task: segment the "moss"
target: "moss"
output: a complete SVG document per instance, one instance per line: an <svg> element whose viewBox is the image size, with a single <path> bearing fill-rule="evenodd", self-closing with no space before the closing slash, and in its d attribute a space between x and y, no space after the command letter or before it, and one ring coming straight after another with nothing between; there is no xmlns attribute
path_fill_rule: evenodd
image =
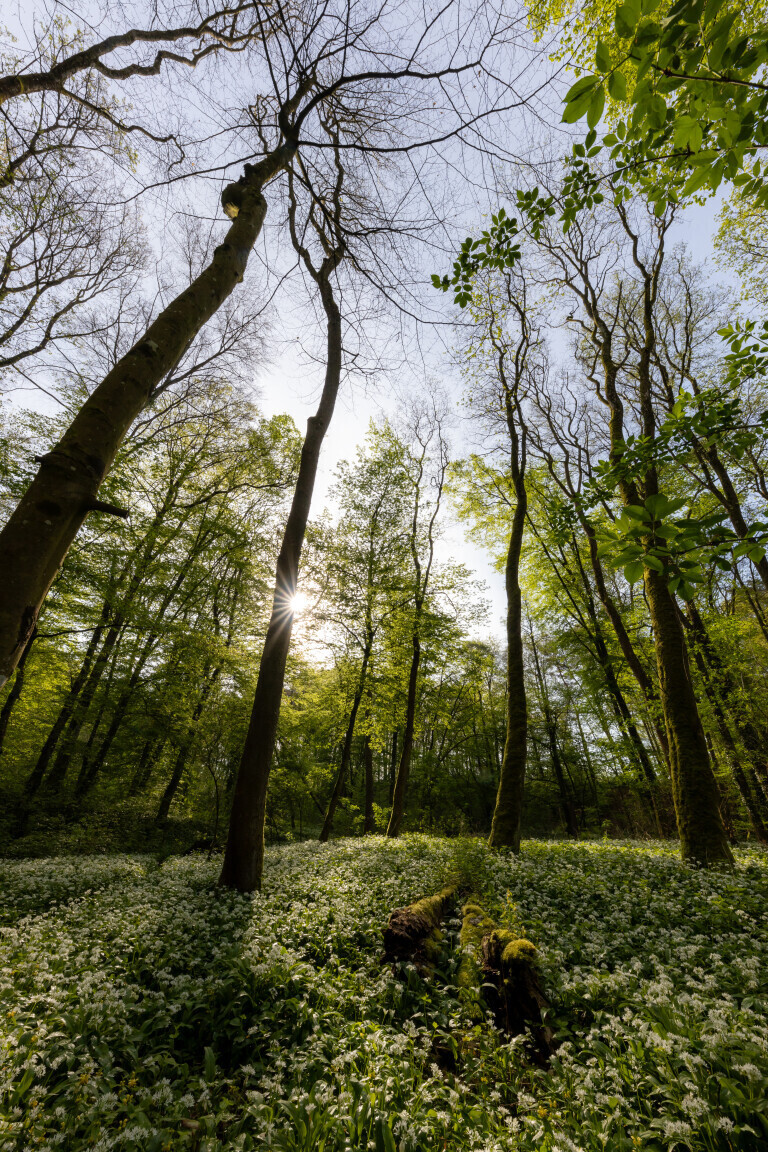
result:
<svg viewBox="0 0 768 1152"><path fill-rule="evenodd" d="M479 904L471 900L462 907L462 925L460 933L460 943L462 955L457 977L459 988L479 988L480 980L480 964L482 940L494 930L494 923Z"/></svg>
<svg viewBox="0 0 768 1152"><path fill-rule="evenodd" d="M506 969L515 964L524 963L533 963L536 957L537 951L532 942L524 938L519 938L506 943L502 955L502 961L503 969Z"/></svg>
<svg viewBox="0 0 768 1152"><path fill-rule="evenodd" d="M407 910L414 916L418 917L431 927L435 928L439 925L444 912L445 906L454 893L454 887L446 887L436 894L419 900L409 905Z"/></svg>

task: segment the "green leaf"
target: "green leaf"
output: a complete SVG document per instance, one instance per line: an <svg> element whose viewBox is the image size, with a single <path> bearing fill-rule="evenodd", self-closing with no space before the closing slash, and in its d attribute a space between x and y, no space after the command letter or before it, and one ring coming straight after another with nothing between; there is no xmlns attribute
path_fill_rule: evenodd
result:
<svg viewBox="0 0 768 1152"><path fill-rule="evenodd" d="M611 97L618 102L626 101L627 97L627 83L624 74L618 71L614 71L610 73L607 81L608 91Z"/></svg>
<svg viewBox="0 0 768 1152"><path fill-rule="evenodd" d="M588 75L577 80L565 95L564 102L569 103L588 91L592 91L597 83L599 83L600 78L594 75Z"/></svg>
<svg viewBox="0 0 768 1152"><path fill-rule="evenodd" d="M635 28L640 18L640 5L639 0L629 0L629 2L622 4L617 8L615 18L615 24L616 30L619 36L626 39L631 38L634 34Z"/></svg>
<svg viewBox="0 0 768 1152"><path fill-rule="evenodd" d="M589 127L592 128L599 122L602 116L605 104L605 90L603 84L598 88L590 103L587 112L587 122Z"/></svg>
<svg viewBox="0 0 768 1152"><path fill-rule="evenodd" d="M597 71L604 73L608 73L612 67L612 63L610 51L604 41L599 40L596 49L595 60Z"/></svg>
<svg viewBox="0 0 768 1152"><path fill-rule="evenodd" d="M636 560L625 565L624 570L625 577L630 585L641 579L643 575L645 566L643 560Z"/></svg>

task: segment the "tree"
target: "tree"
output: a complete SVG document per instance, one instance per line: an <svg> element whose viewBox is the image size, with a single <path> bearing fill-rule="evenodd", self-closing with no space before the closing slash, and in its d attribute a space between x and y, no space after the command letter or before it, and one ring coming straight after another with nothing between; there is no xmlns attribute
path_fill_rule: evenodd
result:
<svg viewBox="0 0 768 1152"><path fill-rule="evenodd" d="M407 152L458 136L495 109L496 96L475 114L458 113L449 100L449 120L440 120L444 102L439 86L454 87L466 73L497 83L484 58L508 35L507 21L500 16L486 33L469 35L458 57L445 40L460 42L464 28L447 33L444 15L399 47L394 59L381 63L380 36L388 33L389 12L351 3L340 14L321 5L298 11L256 12L259 33L253 39L272 91L252 105L251 121L260 142L259 159L223 191L222 206L233 222L209 263L180 295L163 308L132 348L118 361L81 408L57 445L41 460L40 469L0 535L0 562L13 573L0 612L0 677L5 679L14 667L57 570L87 515L93 511L110 512L97 493L129 428L178 363L185 349L243 279L248 257L263 227L267 205L263 189L293 163L299 152L311 154L336 149L354 154ZM396 92L403 111L385 122L369 113L374 92L379 101ZM416 133L410 107L434 90L436 96L426 122ZM335 144L323 125L335 123L340 140Z"/></svg>
<svg viewBox="0 0 768 1152"><path fill-rule="evenodd" d="M377 637L391 615L400 609L407 579L407 519L408 479L403 464L402 448L389 433L370 426L366 453L359 452L353 465L342 462L333 491L341 515L337 529L327 541L328 555L323 593L325 619L341 631L344 663L350 662L354 670L352 697L336 778L319 838L327 842L349 770L357 718L364 696ZM366 746L366 768L371 774L366 790L367 823L372 823L372 756L368 732Z"/></svg>
<svg viewBox="0 0 768 1152"><path fill-rule="evenodd" d="M495 847L508 847L519 853L527 752L527 710L522 625L522 600L519 571L527 517L528 497L525 478L528 452L528 430L522 410L531 378L539 366L535 361L539 339L530 310L526 280L522 274L510 271L475 280L471 311L476 334L468 349L468 372L472 388L471 401L491 434L498 436L500 424L505 432L500 454L507 457L509 484L501 483L496 490L509 500L508 510L511 516L505 562L507 665L506 737L489 843ZM478 510L472 487L465 487L461 514L470 518Z"/></svg>
<svg viewBox="0 0 768 1152"><path fill-rule="evenodd" d="M408 428L411 444L407 446L404 463L411 490L411 524L407 539L412 565L410 608L410 629L411 655L408 679L402 747L393 789L391 811L386 833L392 839L399 834L404 815L415 733L418 682L422 655L422 646L425 611L433 573L437 528L448 464L448 446L444 435L445 413L438 405L439 401L433 396L428 408L412 410Z"/></svg>

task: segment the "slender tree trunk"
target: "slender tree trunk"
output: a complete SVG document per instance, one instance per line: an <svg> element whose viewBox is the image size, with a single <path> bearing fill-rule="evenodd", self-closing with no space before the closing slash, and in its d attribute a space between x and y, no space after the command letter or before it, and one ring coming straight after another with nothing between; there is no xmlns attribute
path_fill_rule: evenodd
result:
<svg viewBox="0 0 768 1152"><path fill-rule="evenodd" d="M389 763L389 797L391 806L394 793L395 784L397 773L397 766L399 761L398 752L398 747L399 733L396 728L392 733Z"/></svg>
<svg viewBox="0 0 768 1152"><path fill-rule="evenodd" d="M59 790L68 772L81 733L97 690L106 674L107 678L106 685L84 752L86 756L96 737L97 730L106 705L112 683L124 633L123 628L124 622L121 617L120 622L111 627L94 663L88 678L76 702L54 760L45 782L46 789L55 793Z"/></svg>
<svg viewBox="0 0 768 1152"><path fill-rule="evenodd" d="M78 704L79 699L91 671L94 658L110 613L109 603L104 603L99 623L92 633L84 658L56 719L46 739L33 769L25 783L24 792L29 797L34 796L42 783L50 761L62 733L68 725Z"/></svg>
<svg viewBox="0 0 768 1152"><path fill-rule="evenodd" d="M393 791L391 812L386 833L387 837L394 838L398 836L404 815L406 795L413 749L418 678L421 656L421 646L419 629L421 606L417 606L417 622L412 635L412 656L409 674L405 720L402 749Z"/></svg>
<svg viewBox="0 0 768 1152"><path fill-rule="evenodd" d="M660 721L661 708L656 686L638 656L620 613L606 586L603 568L597 550L598 546L594 528L582 514L580 518L587 537L591 565L599 598L608 617L624 657L648 704L658 741L665 761L669 762L669 753L666 729Z"/></svg>
<svg viewBox="0 0 768 1152"><path fill-rule="evenodd" d="M352 744L357 716L364 689L370 652L370 647L365 647L361 667L344 739L340 764L324 821L319 837L319 842L326 843L330 836L336 811L341 798L345 781L351 758Z"/></svg>
<svg viewBox="0 0 768 1152"><path fill-rule="evenodd" d="M546 684L541 666L537 647L531 625L530 632L531 647L534 659L534 668L541 698L550 755L550 761L557 781L561 809L568 835L574 838L578 837L578 830L572 797L568 789L557 739L557 725L551 707Z"/></svg>
<svg viewBox="0 0 768 1152"><path fill-rule="evenodd" d="M373 754L371 744L370 734L366 733L363 750L365 791L364 814L364 825L363 829L364 835L375 832L374 808L374 785Z"/></svg>
<svg viewBox="0 0 768 1152"><path fill-rule="evenodd" d="M261 230L267 207L261 188L288 163L296 148L285 144L253 166L238 191L239 210L222 243L216 247L210 264L152 323L134 347L122 357L80 409L59 443L41 459L39 471L0 534L0 567L5 579L0 610L0 687L13 670L36 623L40 607L53 580L86 516L92 511L116 512L113 507L99 504L98 491L130 427L151 398L153 393L178 363L196 335L243 278L248 257Z"/></svg>
<svg viewBox="0 0 768 1152"><path fill-rule="evenodd" d="M740 795L749 815L756 838L761 844L768 845L768 831L761 816L759 800L755 799L749 779L741 763L742 753L738 747L731 731L720 694L720 688L727 699L731 695L732 685L730 675L723 667L713 648L704 623L695 606L691 602L688 606L688 615L694 638L693 651L723 744L727 752L733 777ZM735 708L732 714L739 730L741 726ZM722 681L719 685L715 682L719 671Z"/></svg>
<svg viewBox="0 0 768 1152"><path fill-rule="evenodd" d="M186 738L179 747L171 776L161 799L155 819L156 823L161 824L167 819L172 803L182 779L197 732L197 726L211 692L221 672L221 666L217 666L206 680L201 691L191 718L190 727Z"/></svg>
<svg viewBox="0 0 768 1152"><path fill-rule="evenodd" d="M140 794L147 786L151 778L153 770L161 755L167 738L155 736L146 741L142 750L135 772L128 789L128 795L134 797Z"/></svg>
<svg viewBox="0 0 768 1152"><path fill-rule="evenodd" d="M673 795L683 858L702 865L734 862L720 812L720 795L712 767L692 681L685 635L674 598L667 586L665 574L646 567L645 585L657 651L660 692L667 727Z"/></svg>
<svg viewBox="0 0 768 1152"><path fill-rule="evenodd" d="M506 733L498 788L488 844L493 847L510 847L515 854L519 852L527 754L527 708L522 630L522 600L519 579L519 567L527 510L527 495L522 475L516 487L517 499L508 548L505 573L507 608L506 626L507 648Z"/></svg>
<svg viewBox="0 0 768 1152"><path fill-rule="evenodd" d="M15 678L7 697L0 712L0 754L1 754L8 726L12 712L23 690L27 660L37 635L36 625L29 638L17 665Z"/></svg>
<svg viewBox="0 0 768 1152"><path fill-rule="evenodd" d="M275 743L293 620L293 600L297 587L299 563L313 492L321 446L332 416L340 384L342 363L342 333L341 316L326 272L320 287L327 323L327 364L323 391L316 414L309 419L302 449L298 477L278 559L272 611L262 654L250 723L235 786L225 856L219 883L246 893L260 888L263 868L264 836L267 791Z"/></svg>

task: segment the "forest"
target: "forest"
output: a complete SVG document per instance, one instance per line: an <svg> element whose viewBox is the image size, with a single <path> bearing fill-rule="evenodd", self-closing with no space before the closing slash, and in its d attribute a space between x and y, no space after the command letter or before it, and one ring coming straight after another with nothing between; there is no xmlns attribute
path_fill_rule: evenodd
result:
<svg viewBox="0 0 768 1152"><path fill-rule="evenodd" d="M768 137L768 10L727 0L230 0L36 1L0 15L0 868L5 896L0 914L0 1152L354 1152L662 1152L758 1152L768 1146Z"/></svg>

